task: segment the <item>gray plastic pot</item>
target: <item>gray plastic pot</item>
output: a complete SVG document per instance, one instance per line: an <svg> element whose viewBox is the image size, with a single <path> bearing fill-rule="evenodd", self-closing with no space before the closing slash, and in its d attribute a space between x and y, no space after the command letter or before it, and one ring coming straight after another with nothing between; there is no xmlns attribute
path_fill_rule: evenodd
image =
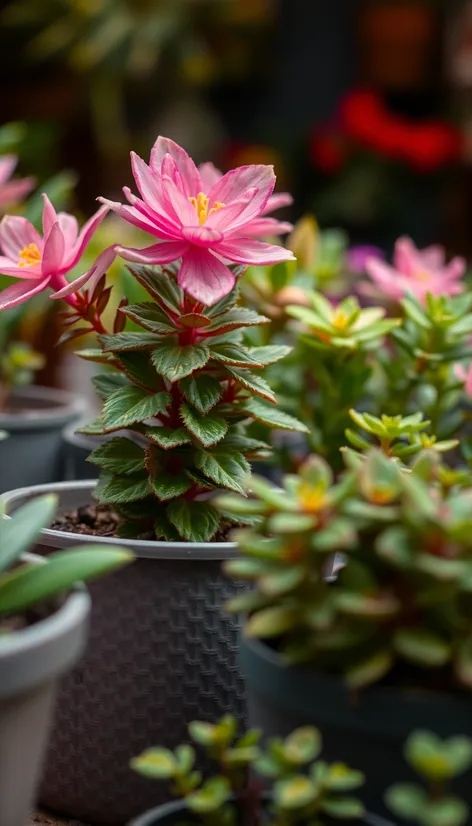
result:
<svg viewBox="0 0 472 826"><path fill-rule="evenodd" d="M90 607L90 597L85 589L78 589L71 593L59 610L47 618L31 626L0 638L0 826L27 826L35 799L50 726L53 714L57 685L60 677L73 666L85 648Z"/></svg>
<svg viewBox="0 0 472 826"><path fill-rule="evenodd" d="M240 637L240 660L247 687L249 724L262 730L264 736L285 736L297 726L313 725L320 729L323 737L323 755L329 762L341 760L356 769L363 771L367 779L366 787L358 793L368 810L388 817L383 800L386 789L395 782L409 782L417 780L403 758L403 746L411 732L418 729L428 730L444 737L459 735L472 736L472 694L399 689L385 685L371 687L353 699L341 678L322 674L308 668L283 666L277 653L262 642ZM472 775L471 771L454 782L454 791L467 801L472 802L471 785Z"/></svg>
<svg viewBox="0 0 472 826"><path fill-rule="evenodd" d="M11 406L17 405L18 409L11 412L0 411L0 429L9 433L9 438L0 443L0 493L25 485L55 482L64 479L64 454L62 432L65 425L79 419L84 413L84 405L79 397L67 392L43 387L15 388L10 398Z"/></svg>
<svg viewBox="0 0 472 826"><path fill-rule="evenodd" d="M142 815L130 823L129 826L180 826L184 823L203 823L190 815L184 803L180 801L174 801L162 805ZM346 826L394 826L391 822L373 815L368 814L360 820L352 821L341 821ZM335 822L323 818L323 825L330 826ZM339 826L340 822L338 819L335 823Z"/></svg>
<svg viewBox="0 0 472 826"><path fill-rule="evenodd" d="M63 431L63 438L65 446L65 471L64 476L66 481L84 480L97 479L99 474L99 467L87 461L88 457L95 448L103 441L103 437L92 437L76 433L77 424L72 424L67 426ZM111 435L116 437L116 432Z"/></svg>
<svg viewBox="0 0 472 826"><path fill-rule="evenodd" d="M93 602L90 639L84 659L63 684L40 796L43 807L87 823L120 824L168 799L164 788L140 777L129 768L129 760L154 743L173 747L186 739L188 723L195 718L213 721L226 712L234 713L245 724L245 690L237 662L238 622L226 615L223 605L240 588L222 576L221 561L235 556L236 547L229 543L178 543L126 541L138 558L132 565L90 585ZM94 486L93 480L32 488L7 493L3 498L9 513L31 498L47 491L58 494L62 511L90 503ZM123 544L120 540L44 530L37 552L46 554L55 549L88 543Z"/></svg>

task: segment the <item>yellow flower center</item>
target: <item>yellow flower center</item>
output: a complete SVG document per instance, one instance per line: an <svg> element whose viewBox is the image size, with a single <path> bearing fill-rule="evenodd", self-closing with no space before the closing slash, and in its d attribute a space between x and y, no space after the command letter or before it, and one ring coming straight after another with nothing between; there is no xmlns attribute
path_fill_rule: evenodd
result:
<svg viewBox="0 0 472 826"><path fill-rule="evenodd" d="M196 198L193 196L189 196L189 200L195 209L200 225L204 224L209 216L221 208L226 204L216 201L211 209L208 212L209 198L201 191Z"/></svg>
<svg viewBox="0 0 472 826"><path fill-rule="evenodd" d="M332 324L335 329L342 331L346 329L348 322L348 317L346 313L342 310L339 309L335 311L332 320Z"/></svg>
<svg viewBox="0 0 472 826"><path fill-rule="evenodd" d="M29 267L41 263L41 254L36 244L32 243L22 249L19 253L18 264L19 267Z"/></svg>
<svg viewBox="0 0 472 826"><path fill-rule="evenodd" d="M305 511L310 512L316 512L323 508L326 503L326 499L325 488L323 484L311 485L305 482L301 484L298 493L298 497L301 504Z"/></svg>
<svg viewBox="0 0 472 826"><path fill-rule="evenodd" d="M431 275L428 271L424 271L420 270L415 272L415 279L421 282L426 283L431 280Z"/></svg>

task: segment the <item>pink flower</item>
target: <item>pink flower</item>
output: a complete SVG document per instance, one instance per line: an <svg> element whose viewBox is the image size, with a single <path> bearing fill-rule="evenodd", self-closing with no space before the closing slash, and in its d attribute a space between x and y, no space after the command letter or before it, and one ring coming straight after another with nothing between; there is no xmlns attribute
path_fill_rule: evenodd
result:
<svg viewBox="0 0 472 826"><path fill-rule="evenodd" d="M0 294L0 310L19 305L38 293L49 287L57 292L70 287L64 276L77 265L94 232L108 211L108 207L101 207L83 227L79 234L77 220L73 216L66 213L57 214L47 196L43 195L44 202L43 215L43 237L25 217L6 215L0 223L0 246L3 254L0 258L0 273L20 279L20 281L4 289ZM93 270L73 282L76 288L90 278Z"/></svg>
<svg viewBox="0 0 472 826"><path fill-rule="evenodd" d="M29 178L10 180L17 164L17 157L14 155L6 155L0 158L0 208L7 207L19 202L30 192L34 185L34 178Z"/></svg>
<svg viewBox="0 0 472 826"><path fill-rule="evenodd" d="M472 362L467 369L461 364L457 364L454 369L454 372L459 381L464 382L464 390L466 394L470 398L472 398Z"/></svg>
<svg viewBox="0 0 472 826"><path fill-rule="evenodd" d="M228 172L209 186L208 169L204 170L205 184L200 172L185 151L171 140L159 137L152 150L149 167L136 153L131 153L132 170L141 198L135 197L127 187L123 190L130 205L99 199L129 222L159 239L159 243L142 250L116 247L116 251L123 259L143 264L163 264L182 259L178 277L179 285L196 300L208 306L213 304L232 290L235 278L227 263L267 265L295 259L291 251L248 237L254 230L254 222L264 215L275 185L275 175L271 166L257 165L244 166Z"/></svg>
<svg viewBox="0 0 472 826"><path fill-rule="evenodd" d="M457 257L446 264L444 249L438 246L433 246L423 250L418 250L409 238L401 238L396 243L394 256L393 267L376 258L369 258L366 263L366 271L386 298L399 301L406 293L412 293L420 300L424 301L428 292L434 295L453 295L463 292L464 286L460 281L466 270L466 263L464 259Z"/></svg>
<svg viewBox="0 0 472 826"><path fill-rule="evenodd" d="M292 196L288 193L277 193L270 196L260 218L255 219L246 226L244 231L246 236L249 235L262 238L291 232L293 225L288 222L281 222L273 218L263 217L270 213L286 206L290 206L293 202ZM223 178L223 173L210 162L199 165L199 170L204 190L207 192Z"/></svg>

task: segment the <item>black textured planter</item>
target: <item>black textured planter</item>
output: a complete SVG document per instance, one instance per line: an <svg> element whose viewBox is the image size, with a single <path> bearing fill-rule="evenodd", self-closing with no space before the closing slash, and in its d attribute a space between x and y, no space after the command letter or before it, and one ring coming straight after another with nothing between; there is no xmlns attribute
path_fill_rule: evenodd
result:
<svg viewBox="0 0 472 826"><path fill-rule="evenodd" d="M441 736L467 735L472 738L472 695L403 690L380 686L365 691L356 700L350 695L341 679L320 674L308 669L281 666L277 653L264 644L241 637L240 660L247 687L249 725L260 728L265 735L286 735L299 725L316 725L323 735L323 757L329 761L342 761L366 774L367 782L359 794L368 810L388 817L383 801L384 792L393 783L413 780L414 776L402 757L403 744L411 732L418 729L429 730ZM454 790L468 802L472 801L470 772L457 781Z"/></svg>
<svg viewBox="0 0 472 826"><path fill-rule="evenodd" d="M189 815L185 806L181 801L167 803L146 813L131 822L128 826L179 826L183 823L190 823L201 824L201 821L195 820ZM346 826L393 826L392 823L376 816L368 814L362 820L350 821L341 821ZM324 826L333 826L333 820L323 819ZM339 826L340 821L336 821L337 826Z"/></svg>
<svg viewBox="0 0 472 826"><path fill-rule="evenodd" d="M138 558L126 571L118 571L91 584L92 609L89 645L80 664L64 681L59 695L39 801L47 809L85 823L121 825L144 810L169 800L163 784L151 783L131 770L129 760L154 744L173 748L187 739L187 725L196 718L213 722L225 713L232 713L245 726L245 686L237 662L238 622L225 613L224 604L239 588L221 574L221 562L236 555L236 547L230 543L166 543L133 540L126 543ZM27 488L4 495L7 513L12 513L27 500L46 492L58 494L60 512L90 503L94 481ZM122 540L45 530L35 552L43 554L72 545L122 544Z"/></svg>

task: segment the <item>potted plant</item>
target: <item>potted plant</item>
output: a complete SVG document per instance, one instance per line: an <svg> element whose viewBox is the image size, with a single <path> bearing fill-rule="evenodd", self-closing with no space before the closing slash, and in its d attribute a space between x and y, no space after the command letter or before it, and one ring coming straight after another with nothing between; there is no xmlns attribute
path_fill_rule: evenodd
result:
<svg viewBox="0 0 472 826"><path fill-rule="evenodd" d="M163 240L144 250L110 247L103 251L91 271L65 287L54 283L55 295L69 303L65 321L68 339L95 331L98 347L80 352L83 358L103 366L93 382L103 402L101 416L82 432L113 437L98 446L89 459L102 470L94 501L94 482L58 486L62 514L52 529L43 531L40 544L43 554L77 541L115 545L124 537L139 559L130 571L93 590L94 603L90 644L80 669L64 684L42 789L42 804L80 819L117 823L140 812L148 794L150 806L157 796L127 770L129 759L155 735L172 746L183 736L188 721L197 715L212 719L231 708L244 718L244 686L236 663L237 623L221 610L225 599L240 587L221 576L221 561L235 555L237 549L228 539L228 528L241 517L217 512L211 503L215 489L243 490L252 459L266 454L268 445L247 435L247 421L257 420L268 427L305 431L305 426L277 409L275 396L258 371L288 354L287 346L245 346L243 331L268 319L239 305L236 281L248 261L273 262L293 258L291 251L250 238L260 230L259 216L270 208L275 177L271 166L244 167L222 176L206 167L199 171L181 147L161 137L153 149L150 167L133 154L133 169L143 201L125 190L131 206L106 203L130 222ZM130 304L123 299L106 329L103 315L111 294L103 276L117 253L133 263L131 273L147 292L147 301ZM28 488L5 495L8 513L41 489ZM277 230L277 221L265 218L262 226ZM158 204L156 194L167 189L170 193ZM46 205L52 226L61 225ZM129 319L138 329L126 327Z"/></svg>
<svg viewBox="0 0 472 826"><path fill-rule="evenodd" d="M423 727L443 736L472 733L469 724L472 650L470 641L471 477L468 468L453 469L441 464L441 445L423 448L421 414L377 421L367 414L353 416L378 434L379 446L344 451L348 469L335 480L330 466L319 457L310 457L296 474L286 476L279 490L263 479L253 478L249 500L232 494L219 497L217 506L260 519L259 524L236 532L235 537L243 556L226 564L228 574L253 582L254 590L231 601L230 609L248 613L240 654L248 688L250 722L269 734L284 734L296 725L315 724L322 730L328 759L342 752L373 780L364 800L369 809L382 813L382 796L392 775L402 781L409 778L408 768L400 756L400 745L415 727ZM334 553L345 554L345 564L338 576L327 583L324 576L327 558Z"/></svg>
<svg viewBox="0 0 472 826"><path fill-rule="evenodd" d="M319 759L322 748L322 737L315 727L305 727L294 731L284 740L273 738L264 748L260 744L260 731L250 730L238 737L235 717L226 716L213 725L199 721L191 722L188 729L189 739L206 754L207 762L219 772L205 780L202 771L195 770L196 752L193 745L180 745L173 751L161 748L150 748L132 761L132 767L146 778L169 781L172 794L180 800L159 807L136 819L130 826L156 826L161 823L179 823L189 820L198 823L229 823L249 825L259 823L266 815L274 823L301 824L311 822L331 824L337 817L350 824L363 822L364 809L360 801L350 794L364 784L364 775L339 762L330 765ZM271 784L265 787L261 780Z"/></svg>
<svg viewBox="0 0 472 826"><path fill-rule="evenodd" d="M47 561L26 553L33 545L41 529L52 520L56 507L55 496L38 497L19 509L10 520L0 518L0 823L10 826L25 826L32 809L53 714L55 696L59 680L79 659L85 647L90 609L90 597L85 589L75 583L98 576L128 562L133 557L125 550L91 546L88 550L73 548L52 555ZM17 774L21 769L21 784Z"/></svg>

